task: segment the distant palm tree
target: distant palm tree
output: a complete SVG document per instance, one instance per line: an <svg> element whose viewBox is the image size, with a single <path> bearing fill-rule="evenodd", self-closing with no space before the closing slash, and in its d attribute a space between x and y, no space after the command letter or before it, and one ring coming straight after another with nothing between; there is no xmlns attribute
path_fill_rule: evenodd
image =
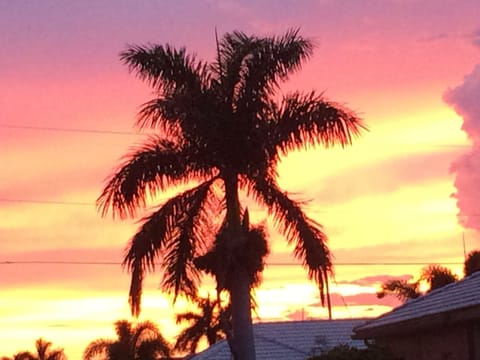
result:
<svg viewBox="0 0 480 360"><path fill-rule="evenodd" d="M36 340L36 353L26 351L17 353L12 358L4 357L3 356L2 360L66 360L67 358L65 354L63 349L51 349L52 343L40 338Z"/></svg>
<svg viewBox="0 0 480 360"><path fill-rule="evenodd" d="M454 282L458 281L458 277L449 269L445 267L438 265L430 265L423 269L423 270L419 280L424 281L428 284L428 288L427 292L429 292L440 288Z"/></svg>
<svg viewBox="0 0 480 360"><path fill-rule="evenodd" d="M277 167L281 156L291 151L317 146L348 145L363 128L362 122L354 113L314 92L304 94L297 92L280 97L279 85L301 67L302 63L312 55L312 42L300 36L296 29L280 37L255 37L239 32L227 33L217 44L217 58L212 64L198 61L183 49L176 49L168 45L131 46L121 54L121 59L155 90L155 98L144 104L137 123L138 127L158 129L161 134L149 138L141 147L131 151L108 181L97 202L104 216L109 210L121 217L135 217L139 208L144 208L148 199L169 188L187 184L192 187L167 201L144 220L143 224L131 240L124 261L132 275L129 298L133 315L139 315L143 282L146 271L154 271L158 257L163 271L162 289L177 295L195 296L201 273L194 263L195 258L214 252L219 261L214 267L218 290L230 292L235 359L255 359L250 296L253 275L258 271L247 267L263 261L257 258L245 263L239 260L251 257L249 238L241 224L243 211L239 198L239 190L243 189L270 212L280 230L294 247L294 254L308 269L308 276L317 282L323 302L332 264L326 236L321 226L303 212L301 204L280 188L277 182ZM211 219L220 219L221 225L215 227Z"/></svg>
<svg viewBox="0 0 480 360"><path fill-rule="evenodd" d="M480 270L480 251L476 250L474 250L469 253L464 263L464 276L468 276Z"/></svg>
<svg viewBox="0 0 480 360"><path fill-rule="evenodd" d="M170 348L167 342L160 333L159 329L151 322L147 321L139 323L135 326L125 320L120 320L115 323L115 328L117 335L117 340L103 339L98 339L91 342L84 351L83 356L83 360L155 360L169 357L170 352Z"/></svg>
<svg viewBox="0 0 480 360"><path fill-rule="evenodd" d="M420 290L420 286L422 282L426 282L428 284L428 288L427 292L429 292L454 282L458 280L457 276L448 268L438 265L429 265L423 269L420 278L416 281L412 282L408 282L404 280L389 280L382 284L382 288L377 294L377 298L382 298L387 295L395 295L399 300L404 301L416 298L423 294Z"/></svg>
<svg viewBox="0 0 480 360"><path fill-rule="evenodd" d="M177 340L174 348L178 351L186 351L194 354L201 339L205 337L210 346L220 340L225 339L228 331L229 321L231 318L231 312L229 307L224 308L218 300L213 300L208 297L204 298L199 298L195 300L200 312L195 312L191 311L175 315L177 324L185 322L189 323L189 326L183 329L181 333L177 336Z"/></svg>
<svg viewBox="0 0 480 360"><path fill-rule="evenodd" d="M377 297L381 299L382 298L388 295L392 295L396 297L401 301L405 301L409 299L413 299L421 296L421 292L419 290L419 282L408 282L404 280L388 280L382 284L381 290L377 292Z"/></svg>

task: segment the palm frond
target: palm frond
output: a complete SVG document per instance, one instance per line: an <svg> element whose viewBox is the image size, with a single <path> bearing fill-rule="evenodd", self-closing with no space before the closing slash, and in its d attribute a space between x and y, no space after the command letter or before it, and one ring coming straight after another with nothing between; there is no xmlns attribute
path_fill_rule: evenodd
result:
<svg viewBox="0 0 480 360"><path fill-rule="evenodd" d="M429 285L429 291L437 289L454 282L458 280L457 276L449 269L445 267L438 265L429 265L423 269L421 274L420 281L426 281Z"/></svg>
<svg viewBox="0 0 480 360"><path fill-rule="evenodd" d="M63 349L56 349L58 350L54 350L48 353L48 356L44 359L47 360L66 360L66 356Z"/></svg>
<svg viewBox="0 0 480 360"><path fill-rule="evenodd" d="M213 72L217 74L219 83L223 90L225 97L225 103L231 104L240 81L247 70L245 60L258 48L263 41L255 37L250 36L238 31L225 34L218 45L218 57L212 67Z"/></svg>
<svg viewBox="0 0 480 360"><path fill-rule="evenodd" d="M243 71L239 93L241 98L240 103L256 105L260 101L265 100L269 95L273 95L281 82L286 81L291 74L299 70L303 62L309 58L313 52L313 43L309 40L300 36L298 29L290 29L284 36L264 38L258 47L245 62L246 71Z"/></svg>
<svg viewBox="0 0 480 360"><path fill-rule="evenodd" d="M298 29L292 29L280 37L265 37L249 36L242 32L237 31L225 35L219 43L219 57L215 65L214 70L219 76L224 87L229 94L227 102L233 103L235 107L240 105L255 104L276 89L280 80L285 81L291 73L299 69L302 62L312 55L313 46L312 42L300 36Z"/></svg>
<svg viewBox="0 0 480 360"><path fill-rule="evenodd" d="M419 282L408 282L404 280L395 280L389 280L382 284L381 289L377 294L377 298L382 298L388 295L394 295L398 300L405 301L409 299L413 299L418 297L422 294L419 291Z"/></svg>
<svg viewBox="0 0 480 360"><path fill-rule="evenodd" d="M158 128L167 138L180 139L182 138L182 133L180 124L181 118L185 116L186 109L182 107L182 103L178 97L168 98L161 97L159 98L155 98L142 104L137 118L136 125L141 128L150 127Z"/></svg>
<svg viewBox="0 0 480 360"><path fill-rule="evenodd" d="M192 154L178 145L156 136L152 136L141 146L134 149L125 157L123 163L107 182L102 193L97 200L97 205L105 217L110 208L114 216L118 215L122 218L135 215L137 208L145 206L147 194L153 196L159 191L164 190L169 186L183 183L208 176L208 170L193 166L194 162L189 161Z"/></svg>
<svg viewBox="0 0 480 360"><path fill-rule="evenodd" d="M36 360L36 356L31 353L27 351L23 351L25 352L20 352L16 354L13 356L13 360ZM8 357L7 360L9 360Z"/></svg>
<svg viewBox="0 0 480 360"><path fill-rule="evenodd" d="M168 45L164 46L158 45L150 45L142 46L132 45L120 54L121 60L128 65L131 71L135 71L140 79L147 82L151 86L157 90L163 96L181 92L195 92L208 85L208 70L207 65L199 61L196 61L195 56L187 54L185 48L176 49Z"/></svg>
<svg viewBox="0 0 480 360"><path fill-rule="evenodd" d="M132 274L129 299L133 315L138 316L140 309L142 286L145 271L155 271L155 260L161 252L164 258L161 266L164 271L162 285L164 290L173 292L176 297L180 292L188 294L195 291L195 282L198 277L198 270L193 266L192 259L196 254L197 248L201 248L204 240L202 228L209 220L205 212L210 194L210 187L215 179L214 178L186 191L169 200L155 212L144 220L144 224L130 242L123 263Z"/></svg>
<svg viewBox="0 0 480 360"><path fill-rule="evenodd" d="M40 338L36 340L36 350L39 358L41 359L45 359L50 347L51 347L52 343L48 341L43 339L44 338Z"/></svg>
<svg viewBox="0 0 480 360"><path fill-rule="evenodd" d="M197 313L191 311L175 315L177 323L188 322L190 325L183 329L181 333L177 336L177 340L175 345L175 349L181 351L187 351L194 353L202 337L206 337L210 346L219 340L225 338L225 330L222 325L222 316L230 318L231 316L229 307L225 308L222 307L219 299L213 301L208 297L197 297L193 299L201 312Z"/></svg>
<svg viewBox="0 0 480 360"><path fill-rule="evenodd" d="M190 353L194 353L201 339L205 334L204 324L201 318L199 322L194 322L189 326L185 328L178 334L174 348L178 351L187 351Z"/></svg>
<svg viewBox="0 0 480 360"><path fill-rule="evenodd" d="M105 357L108 353L108 348L112 345L113 341L105 339L98 339L91 342L84 351L83 356L83 360L86 360L105 359Z"/></svg>
<svg viewBox="0 0 480 360"><path fill-rule="evenodd" d="M148 354L153 355L159 352L163 355L169 355L170 347L168 343L161 334L159 329L153 322L149 321L145 321L136 325L131 337L130 342L130 351L133 355L135 352ZM139 358L145 358L140 356Z"/></svg>
<svg viewBox="0 0 480 360"><path fill-rule="evenodd" d="M169 358L170 354L170 346L168 342L160 335L157 338L143 341L140 345L137 350L138 359L158 359Z"/></svg>
<svg viewBox="0 0 480 360"><path fill-rule="evenodd" d="M189 322L199 320L201 317L201 315L191 312L186 312L184 313L176 314L175 319L176 317L176 324L179 324L183 322Z"/></svg>
<svg viewBox="0 0 480 360"><path fill-rule="evenodd" d="M274 120L271 124L270 139L270 152L274 153L278 150L285 155L290 151L313 146L322 145L326 147L330 147L337 144L343 146L351 144L352 138L358 136L362 130L366 129L361 120L356 114L338 104L333 103L326 100L314 92L307 94L294 93L284 98L280 108L276 109L272 104Z"/></svg>
<svg viewBox="0 0 480 360"><path fill-rule="evenodd" d="M328 274L333 272L330 249L329 251L327 244L328 238L323 231L322 226L305 215L299 203L289 198L287 194L281 191L274 180L263 177L259 177L254 179L244 179L243 185L246 186L248 193L254 197L257 201L267 206L269 212L273 217L276 226L286 237L288 244L294 244L294 254L297 259L301 260L303 266L308 269L308 277L319 285L320 295L323 304L325 297L325 285L327 281Z"/></svg>

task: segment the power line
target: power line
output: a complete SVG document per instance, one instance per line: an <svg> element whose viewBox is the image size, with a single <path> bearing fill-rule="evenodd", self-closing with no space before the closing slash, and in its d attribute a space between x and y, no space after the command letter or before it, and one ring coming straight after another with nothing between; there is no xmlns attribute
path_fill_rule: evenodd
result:
<svg viewBox="0 0 480 360"><path fill-rule="evenodd" d="M4 261L0 261L0 265L114 265L119 266L123 264L116 261L67 261L45 260L13 261L6 260ZM431 262L340 262L333 265L336 266L423 266L433 263ZM265 264L267 266L302 266L298 263L284 262L273 262ZM463 262L438 262L444 265L463 265ZM161 266L163 263L155 263L156 266Z"/></svg>
<svg viewBox="0 0 480 360"><path fill-rule="evenodd" d="M80 202L68 201L43 200L27 199L5 198L0 198L0 203L15 203L36 204L49 205L72 206L79 206L96 207L95 203ZM478 214L455 214L456 217L479 217L480 213ZM329 213L328 209L321 212L324 213ZM163 199L160 201L164 201L167 199Z"/></svg>
<svg viewBox="0 0 480 360"><path fill-rule="evenodd" d="M88 207L95 206L95 204L93 203L82 202L64 201L45 200L25 199L16 199L4 198L0 198L0 202L21 203L36 204L57 205L83 206L90 206Z"/></svg>
<svg viewBox="0 0 480 360"><path fill-rule="evenodd" d="M60 132L88 133L98 134L119 135L133 135L137 136L142 135L147 135L150 133L128 131L110 130L95 129L81 128L74 128L54 127L31 125L19 125L4 123L0 123L0 127L12 129L31 130L41 131ZM468 144L410 144L412 143L404 144L399 143L397 144L387 143L389 144L380 144L382 145L386 145L403 146L408 145L427 146L436 147L459 148L469 148L472 146Z"/></svg>
<svg viewBox="0 0 480 360"><path fill-rule="evenodd" d="M84 206L95 207L96 205L95 203L81 202L53 200L43 200L29 199L7 198L0 198L0 203L3 202L20 203L35 204L56 205L79 206ZM461 217L476 217L480 216L480 212L479 214L457 214L454 216ZM321 212L324 213L329 213L328 209ZM163 199L160 201L164 201L167 199Z"/></svg>
<svg viewBox="0 0 480 360"><path fill-rule="evenodd" d="M121 135L144 135L144 133L136 132L132 132L112 130L89 129L73 128L48 127L43 126L23 125L16 125L12 124L0 123L0 127L5 128L13 129L32 130L40 131L61 132L88 133L98 134Z"/></svg>

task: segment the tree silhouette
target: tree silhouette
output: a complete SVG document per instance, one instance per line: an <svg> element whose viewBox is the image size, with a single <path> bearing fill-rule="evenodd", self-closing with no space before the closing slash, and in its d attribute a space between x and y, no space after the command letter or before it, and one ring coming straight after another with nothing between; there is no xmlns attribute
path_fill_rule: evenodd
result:
<svg viewBox="0 0 480 360"><path fill-rule="evenodd" d="M323 302L327 277L333 266L322 227L303 212L301 203L282 190L277 183L277 166L281 156L291 151L316 146L348 145L363 127L359 118L349 110L313 92L287 94L280 100L279 86L311 56L313 48L312 42L300 36L297 30L292 30L279 37L256 37L239 32L227 33L217 43L217 57L212 63L198 61L183 48L177 49L168 45L131 46L121 54L121 59L155 90L155 98L145 103L138 114L137 127L158 129L159 135L150 137L144 144L128 153L119 168L110 176L97 202L104 216L111 210L114 216L135 217L139 209L145 207L148 198L154 198L159 192L182 185L190 188L171 198L143 220L143 224L130 241L123 263L132 274L129 298L133 315L139 315L143 280L146 272L155 270L157 258L163 271L162 288L176 297L180 294L195 296L201 269L195 266L194 259L213 253L221 260L204 270L216 271L217 291L228 290L231 298L234 353L235 359L255 359L252 324L250 292L254 270L248 266L260 263L259 257L246 263L240 259L248 259L253 246L243 225L239 191L243 189L260 204L266 206L279 229L294 248L294 254L308 270L308 276L317 282Z"/></svg>
<svg viewBox="0 0 480 360"><path fill-rule="evenodd" d="M476 250L474 250L469 253L465 261L464 266L464 276L468 276L480 270L480 251Z"/></svg>
<svg viewBox="0 0 480 360"><path fill-rule="evenodd" d="M205 337L209 345L212 345L218 341L226 338L229 329L224 327L229 326L229 321L231 318L231 312L229 306L223 308L219 300L213 300L208 297L205 298L199 297L195 301L200 312L190 311L175 315L177 324L186 322L190 325L183 329L177 337L177 340L174 348L178 351L186 351L194 354L201 339Z"/></svg>
<svg viewBox="0 0 480 360"><path fill-rule="evenodd" d="M150 321L141 322L134 326L129 322L125 320L120 320L115 323L115 328L117 336L117 340L103 339L98 339L91 342L84 351L83 356L83 360L155 360L163 358L168 358L170 353L170 348L167 342L163 337L157 327Z"/></svg>
<svg viewBox="0 0 480 360"><path fill-rule="evenodd" d="M416 298L422 295L420 288L421 283L425 281L428 285L428 289L427 292L433 291L458 280L457 276L448 268L438 265L429 265L423 269L420 277L417 281L409 282L402 280L391 280L387 281L383 284L381 289L377 294L377 298L382 298L387 295L395 295L399 300L404 301Z"/></svg>
<svg viewBox="0 0 480 360"><path fill-rule="evenodd" d="M35 341L36 353L34 353L27 351L16 353L12 358L4 357L3 356L2 360L66 360L67 358L65 354L63 349L51 349L52 343L40 338Z"/></svg>

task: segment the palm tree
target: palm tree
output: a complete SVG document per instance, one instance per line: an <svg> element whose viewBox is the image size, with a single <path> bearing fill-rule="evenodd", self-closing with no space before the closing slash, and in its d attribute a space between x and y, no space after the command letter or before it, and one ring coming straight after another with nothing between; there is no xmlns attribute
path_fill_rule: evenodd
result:
<svg viewBox="0 0 480 360"><path fill-rule="evenodd" d="M301 204L280 188L276 180L280 155L286 155L289 151L316 146L348 145L363 128L361 120L351 111L312 92L305 94L298 92L286 95L279 102L279 85L300 68L302 63L312 55L313 42L300 36L297 30L292 30L280 37L255 37L239 32L227 33L217 44L217 57L211 64L197 60L183 48L177 49L168 45L131 46L121 54L121 59L155 90L155 98L145 103L139 113L137 127L159 129L159 136L152 136L141 146L128 153L120 167L110 176L97 202L104 216L111 210L114 216L132 217L161 191L181 185L190 185L189 189L171 198L149 215L129 243L123 263L132 274L129 298L133 316L140 313L142 282L146 272L155 270L157 258L163 271L162 288L176 297L181 294L194 297L202 271L195 266L194 259L213 253L221 259L214 267L211 263L204 270L215 271L218 291L228 290L231 300L235 359L255 359L252 324L250 291L255 270L247 267L262 262L259 258L245 264L240 259L250 258L251 243L242 222L243 210L239 198L239 190L243 189L260 204L266 206L280 230L294 247L294 254L308 270L308 276L318 283L322 301L325 295L328 275L333 269L326 235L320 225L304 213ZM212 219L221 219L219 225Z"/></svg>
<svg viewBox="0 0 480 360"><path fill-rule="evenodd" d="M422 295L419 289L419 282L408 282L404 280L394 280L389 280L383 283L381 287L381 290L377 292L377 297L381 299L388 295L392 295L396 297L401 301L405 301L416 298Z"/></svg>
<svg viewBox="0 0 480 360"><path fill-rule="evenodd" d="M229 319L231 318L231 312L229 307L223 308L219 299L213 301L210 297L202 298L200 297L195 300L200 312L194 312L190 311L176 315L176 320L177 324L185 322L189 323L189 326L182 330L182 332L177 336L177 340L174 348L178 351L187 351L194 354L201 339L205 337L209 345L212 345L218 341L224 339L229 331L228 326Z"/></svg>
<svg viewBox="0 0 480 360"><path fill-rule="evenodd" d="M454 282L458 280L457 276L448 268L438 265L429 265L423 269L420 278L416 281L412 282L408 282L404 280L390 280L385 282L382 286L381 290L377 293L377 297L382 298L388 294L396 296L399 300L404 301L411 299L417 298L422 295L420 288L421 282L426 282L428 285L427 293L434 290Z"/></svg>
<svg viewBox="0 0 480 360"><path fill-rule="evenodd" d="M480 252L479 250L475 250L470 252L465 260L464 265L464 276L468 276L480 270Z"/></svg>
<svg viewBox="0 0 480 360"><path fill-rule="evenodd" d="M115 321L115 328L117 336L117 340L103 339L98 339L93 341L88 345L83 354L83 360L154 360L164 358L168 358L170 353L170 348L166 340L164 339L156 325L149 321L141 322L134 326L129 322L125 320Z"/></svg>
<svg viewBox="0 0 480 360"><path fill-rule="evenodd" d="M425 281L428 285L428 292L435 290L454 282L458 281L458 277L449 269L445 267L438 265L430 265L424 268L420 277L420 281Z"/></svg>
<svg viewBox="0 0 480 360"><path fill-rule="evenodd" d="M52 343L45 340L41 338L37 339L35 344L36 346L36 353L28 352L29 351L20 352L14 355L11 360L66 360L67 358L65 354L63 349L51 349ZM2 358L2 360L10 360L7 356L6 358Z"/></svg>

